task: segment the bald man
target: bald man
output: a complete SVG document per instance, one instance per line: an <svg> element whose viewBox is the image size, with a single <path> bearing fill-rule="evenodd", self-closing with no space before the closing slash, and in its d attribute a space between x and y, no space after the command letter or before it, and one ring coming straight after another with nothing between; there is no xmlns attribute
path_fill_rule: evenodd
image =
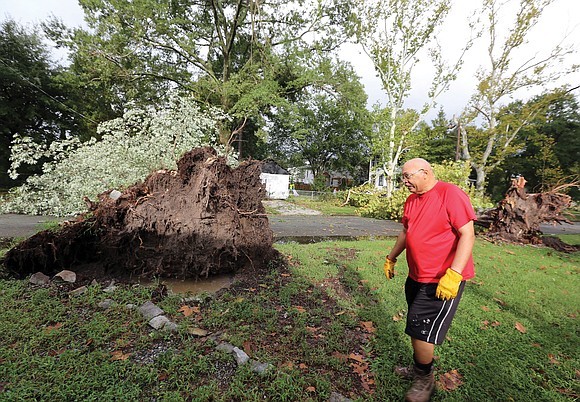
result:
<svg viewBox="0 0 580 402"><path fill-rule="evenodd" d="M474 221L476 217L469 198L465 192L455 185L437 180L430 165L426 160L418 158L410 160L403 165L402 172L403 183L411 193L405 202L403 220L403 228L385 262L385 273L390 280L394 275L394 266L397 258L405 249L409 272L405 285L405 292L408 305L408 312L405 332L410 336L414 353L412 367L398 367L394 370L399 376L414 380L405 400L415 402L429 400L434 389L433 361L434 346L442 344L454 316L467 279L474 277L474 267L472 253L474 242Z"/></svg>

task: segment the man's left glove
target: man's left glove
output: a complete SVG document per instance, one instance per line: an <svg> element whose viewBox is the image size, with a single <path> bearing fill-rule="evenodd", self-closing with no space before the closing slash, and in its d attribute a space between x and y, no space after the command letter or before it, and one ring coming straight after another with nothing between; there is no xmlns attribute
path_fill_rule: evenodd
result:
<svg viewBox="0 0 580 402"><path fill-rule="evenodd" d="M450 268L449 267L446 271L445 275L440 278L437 288L435 293L436 297L442 300L447 300L454 299L457 295L461 281L464 279L461 274L455 271Z"/></svg>
<svg viewBox="0 0 580 402"><path fill-rule="evenodd" d="M394 269L396 261L397 260L394 261L390 260L387 255L383 268L384 272L387 279L392 279L394 276Z"/></svg>

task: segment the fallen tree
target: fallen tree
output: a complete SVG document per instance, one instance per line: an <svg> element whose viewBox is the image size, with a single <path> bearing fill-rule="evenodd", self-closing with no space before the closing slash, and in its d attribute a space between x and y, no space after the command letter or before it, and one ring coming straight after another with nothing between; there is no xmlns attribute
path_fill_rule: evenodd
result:
<svg viewBox="0 0 580 402"><path fill-rule="evenodd" d="M571 197L559 191L561 187L548 192L528 194L525 189L526 180L521 176L512 180L510 187L496 208L485 211L478 216L477 224L488 228L486 236L491 239L526 244L544 244L560 251L571 252L578 251L579 246L569 245L556 238L544 236L540 228L540 224L545 223L554 224L573 223L562 214L571 204Z"/></svg>
<svg viewBox="0 0 580 402"><path fill-rule="evenodd" d="M209 147L193 149L180 158L177 171L159 171L151 174L142 182L128 188L122 193L115 190L101 193L97 202L86 200L89 211L74 221L65 223L58 231L41 231L10 250L5 254L4 265L13 276L22 277L34 272L41 272L50 275L59 271L97 262L105 271L142 277L197 278L219 273L234 272L246 266L263 266L277 254L273 248L273 236L262 202L266 191L259 178L262 163L258 161L245 161L233 170L226 164L226 160Z"/></svg>

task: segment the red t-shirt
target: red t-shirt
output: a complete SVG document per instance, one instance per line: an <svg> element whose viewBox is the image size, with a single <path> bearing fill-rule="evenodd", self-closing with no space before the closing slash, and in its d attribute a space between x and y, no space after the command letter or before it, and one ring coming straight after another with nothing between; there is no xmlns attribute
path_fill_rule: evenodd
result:
<svg viewBox="0 0 580 402"><path fill-rule="evenodd" d="M405 202L402 222L406 230L406 254L410 277L417 282L428 283L438 282L440 278L451 265L454 258L457 245L459 239L458 230L472 220L476 220L476 216L467 194L457 186L439 180L432 189L421 195L411 194ZM462 273L463 279L469 279L475 276L473 259L471 256Z"/></svg>

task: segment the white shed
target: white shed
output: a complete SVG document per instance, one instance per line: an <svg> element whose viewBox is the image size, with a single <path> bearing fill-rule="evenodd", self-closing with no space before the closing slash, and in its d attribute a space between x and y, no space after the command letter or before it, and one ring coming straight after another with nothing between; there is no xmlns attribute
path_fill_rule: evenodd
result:
<svg viewBox="0 0 580 402"><path fill-rule="evenodd" d="M262 172L260 175L261 182L265 184L266 190L266 197L270 199L287 199L289 195L289 182L290 176L288 172L273 161L271 160L267 160L262 167Z"/></svg>

